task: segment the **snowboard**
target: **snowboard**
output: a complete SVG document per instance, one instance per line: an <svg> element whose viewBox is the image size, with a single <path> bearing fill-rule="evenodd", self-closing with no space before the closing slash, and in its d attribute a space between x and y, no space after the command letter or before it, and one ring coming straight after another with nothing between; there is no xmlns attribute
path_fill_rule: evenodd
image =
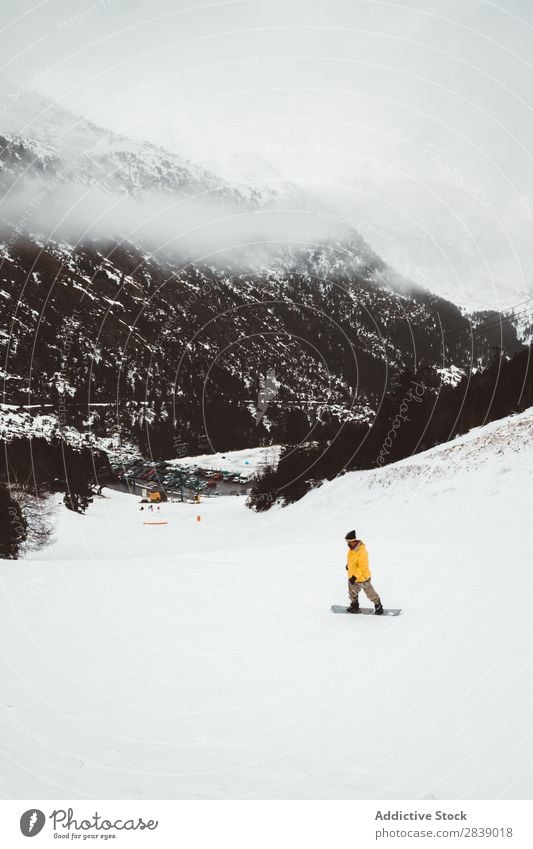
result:
<svg viewBox="0 0 533 849"><path fill-rule="evenodd" d="M384 608L382 616L397 616L401 613L401 609L386 609ZM362 614L365 615L375 615L374 609L370 608L360 608L359 614L348 614L355 617ZM330 610L334 613L347 613L347 607L339 605L332 605Z"/></svg>

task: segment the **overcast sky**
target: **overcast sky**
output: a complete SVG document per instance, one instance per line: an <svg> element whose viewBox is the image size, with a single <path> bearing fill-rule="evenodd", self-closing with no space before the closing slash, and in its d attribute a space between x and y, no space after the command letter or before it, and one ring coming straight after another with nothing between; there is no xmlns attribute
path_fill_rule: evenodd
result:
<svg viewBox="0 0 533 849"><path fill-rule="evenodd" d="M533 181L532 154L533 56L533 3L527 0L492 3L479 0L408 0L404 3L372 0L244 0L211 3L163 0L50 0L39 3L4 2L0 49L6 91L29 87L111 129L151 140L205 162L224 154L247 150L274 163L290 178L310 184L353 222L377 251L401 272L469 306L521 302L532 289Z"/></svg>

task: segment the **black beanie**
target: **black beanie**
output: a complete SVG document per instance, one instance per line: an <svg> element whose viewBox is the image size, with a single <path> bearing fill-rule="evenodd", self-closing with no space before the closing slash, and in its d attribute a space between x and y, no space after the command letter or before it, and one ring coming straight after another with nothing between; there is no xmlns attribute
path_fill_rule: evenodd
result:
<svg viewBox="0 0 533 849"><path fill-rule="evenodd" d="M346 534L345 539L346 540L356 540L357 538L356 532L355 530L351 530Z"/></svg>

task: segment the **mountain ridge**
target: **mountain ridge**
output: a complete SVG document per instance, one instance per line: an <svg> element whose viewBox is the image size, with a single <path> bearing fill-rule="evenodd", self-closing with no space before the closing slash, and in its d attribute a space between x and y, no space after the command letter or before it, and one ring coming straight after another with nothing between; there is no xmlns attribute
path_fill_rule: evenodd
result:
<svg viewBox="0 0 533 849"><path fill-rule="evenodd" d="M463 372L488 364L495 343L510 355L521 347L511 325L473 333L468 319L452 304L396 276L353 228L331 237L326 227L321 239L309 232L308 217L297 232L288 227L290 211L273 211L280 230L262 243L256 237L269 212L230 186L217 196L217 212L197 248L184 257L173 248L172 233L180 225L201 231L203 213L179 193L195 192L195 170L171 173L174 161L145 159L132 170L129 158L116 160L116 149L105 163L84 155L75 161L82 169L71 173L57 158L32 149L32 143L5 137L0 152L0 180L7 197L21 193L20 207L9 217L9 205L3 204L4 238L0 248L0 296L5 307L3 329L3 402L11 404L56 404L68 411L68 424L79 425L81 408L115 401L115 417L101 417L99 426L152 445L168 457L174 440L190 442L192 448L201 449L209 440L218 447L235 448L271 441L282 442L294 428L303 435L348 421L371 420L393 378L406 369L430 368L436 374L453 367ZM78 208L94 188L118 199L141 192L137 209L144 218L153 212L147 201L154 187L163 186L180 201L144 240L124 209L115 234L104 217L109 200L96 210L88 208L89 219L102 216L101 232L76 232ZM274 373L281 388L258 427L252 404L267 373ZM229 238L236 240L240 218L251 223L235 253L226 250ZM309 213L329 225L327 211L309 201ZM78 191L68 207L64 186L77 179ZM73 222L74 233L62 233L62 221ZM218 176L211 185L201 187L208 193L221 185ZM185 210L183 221L175 218L177 208ZM145 170L150 179L137 179Z"/></svg>

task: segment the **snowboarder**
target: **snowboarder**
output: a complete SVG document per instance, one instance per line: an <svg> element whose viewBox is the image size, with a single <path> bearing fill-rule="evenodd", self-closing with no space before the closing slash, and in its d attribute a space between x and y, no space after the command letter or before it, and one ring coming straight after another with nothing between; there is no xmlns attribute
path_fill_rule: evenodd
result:
<svg viewBox="0 0 533 849"><path fill-rule="evenodd" d="M358 597L362 588L369 600L374 603L375 615L383 615L383 607L379 596L371 584L371 575L368 563L368 554L365 544L357 538L356 531L351 529L345 536L348 548L346 569L348 573L348 588L350 604L346 611L350 613L359 613L360 608Z"/></svg>

